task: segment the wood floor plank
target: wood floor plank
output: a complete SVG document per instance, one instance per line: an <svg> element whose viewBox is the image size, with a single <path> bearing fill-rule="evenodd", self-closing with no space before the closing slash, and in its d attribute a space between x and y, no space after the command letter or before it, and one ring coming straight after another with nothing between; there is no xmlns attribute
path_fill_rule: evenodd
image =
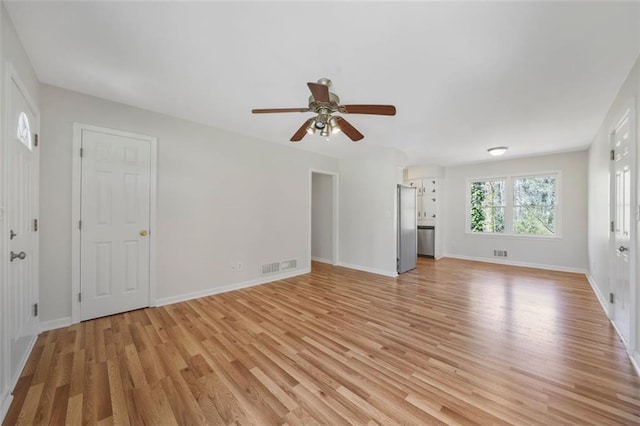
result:
<svg viewBox="0 0 640 426"><path fill-rule="evenodd" d="M166 306L123 313L43 333L38 338L18 382L4 425L25 424L188 424L387 425L404 424L625 425L640 424L640 382L617 335L583 275L448 259L419 259L417 268L395 279L314 262L311 273L268 284Z"/></svg>
<svg viewBox="0 0 640 426"><path fill-rule="evenodd" d="M67 404L66 417L65 424L70 425L78 425L82 424L83 406L82 408L83 400L83 396L80 392L80 394L72 395L70 396Z"/></svg>
<svg viewBox="0 0 640 426"><path fill-rule="evenodd" d="M117 358L109 358L106 362L109 387L110 400L112 405L113 420L114 424L123 425L130 425L127 408L127 403L125 400L125 394L121 379L119 363Z"/></svg>

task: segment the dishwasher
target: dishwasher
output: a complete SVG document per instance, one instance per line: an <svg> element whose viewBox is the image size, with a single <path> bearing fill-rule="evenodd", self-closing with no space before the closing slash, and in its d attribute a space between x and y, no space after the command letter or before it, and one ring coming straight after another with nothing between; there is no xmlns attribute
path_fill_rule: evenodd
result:
<svg viewBox="0 0 640 426"><path fill-rule="evenodd" d="M434 258L435 250L435 226L418 226L417 234L418 244L418 255L420 256Z"/></svg>

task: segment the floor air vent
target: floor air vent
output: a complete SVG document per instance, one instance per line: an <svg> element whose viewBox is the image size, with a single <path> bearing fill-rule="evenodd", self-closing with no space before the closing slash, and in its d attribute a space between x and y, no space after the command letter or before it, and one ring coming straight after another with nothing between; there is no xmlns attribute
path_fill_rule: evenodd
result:
<svg viewBox="0 0 640 426"><path fill-rule="evenodd" d="M275 273L280 271L280 262L274 262L276 263L263 264L262 267L262 274L268 274Z"/></svg>
<svg viewBox="0 0 640 426"><path fill-rule="evenodd" d="M507 257L507 251L505 250L494 250L493 253L494 257Z"/></svg>

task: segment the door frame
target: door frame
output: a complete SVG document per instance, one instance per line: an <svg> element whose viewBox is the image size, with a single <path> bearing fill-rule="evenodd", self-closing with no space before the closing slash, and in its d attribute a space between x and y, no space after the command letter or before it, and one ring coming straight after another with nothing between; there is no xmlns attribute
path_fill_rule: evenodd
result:
<svg viewBox="0 0 640 426"><path fill-rule="evenodd" d="M339 174L340 173L316 169L309 169L309 193L308 248L309 270L311 269L312 255L312 228L313 224L312 220L313 198L313 174L329 175L332 179L332 254L331 265L339 265L339 187Z"/></svg>
<svg viewBox="0 0 640 426"><path fill-rule="evenodd" d="M636 278L637 274L637 235L638 228L637 223L640 213L640 208L637 203L638 199L637 170L637 160L636 155L638 154L635 103L634 97L622 108L622 112L619 117L610 128L608 133L609 139L609 148L614 150L614 135L616 130L627 116L629 120L631 153L630 158L631 167L630 210L631 217L630 224L630 239L629 243L631 252L629 269L629 322L628 327L629 333L627 342L618 329L615 322L615 308L610 305L609 314L610 321L626 347L627 351L632 359L636 344L637 288ZM609 232L609 259L610 263L609 278L609 287L611 293L615 291L615 239L614 232ZM609 221L615 220L614 212L615 188L615 162L610 160L609 173Z"/></svg>
<svg viewBox="0 0 640 426"><path fill-rule="evenodd" d="M8 395L2 395L5 383L0 383L0 395L4 400L0 400L0 419L2 419L12 398L11 391L15 386L31 352L37 336L34 336L29 348L17 371L11 372L9 317L10 313L8 284L9 272L9 242L6 238L9 234L8 209L9 171L9 157L11 138L9 134L9 117L11 109L11 85L13 80L34 115L35 126L36 130L32 133L40 135L40 111L16 69L11 62L7 62L3 84L2 105L3 103L2 120L5 128L0 136L1 150L3 160L1 205L0 209L2 232L3 237L0 245L1 267L0 271L1 285L0 291L2 310L0 317L1 336L0 349L2 367L6 374L5 380L8 387ZM34 237L33 272L36 301L39 305L39 233ZM38 151L35 168L36 174L35 215L34 219L39 218L39 174L40 160ZM40 319L38 317L37 322L39 326Z"/></svg>
<svg viewBox="0 0 640 426"><path fill-rule="evenodd" d="M71 226L72 233L71 280L71 324L80 323L80 302L77 297L80 291L81 233L78 225L81 218L81 189L82 163L80 155L80 151L82 140L82 132L86 130L110 134L116 136L134 138L149 141L151 149L150 163L150 202L149 259L150 264L149 277L149 306L156 306L157 258L156 218L157 206L157 159L158 138L151 136L75 122L73 126L72 173L72 203Z"/></svg>

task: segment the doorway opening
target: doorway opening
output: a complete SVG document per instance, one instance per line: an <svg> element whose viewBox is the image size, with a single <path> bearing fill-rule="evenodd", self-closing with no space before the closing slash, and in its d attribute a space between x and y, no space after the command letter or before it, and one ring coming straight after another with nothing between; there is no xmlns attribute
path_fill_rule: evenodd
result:
<svg viewBox="0 0 640 426"><path fill-rule="evenodd" d="M310 245L309 250L310 256L310 260L335 265L338 263L338 176L336 173L317 171L312 170L310 174Z"/></svg>

